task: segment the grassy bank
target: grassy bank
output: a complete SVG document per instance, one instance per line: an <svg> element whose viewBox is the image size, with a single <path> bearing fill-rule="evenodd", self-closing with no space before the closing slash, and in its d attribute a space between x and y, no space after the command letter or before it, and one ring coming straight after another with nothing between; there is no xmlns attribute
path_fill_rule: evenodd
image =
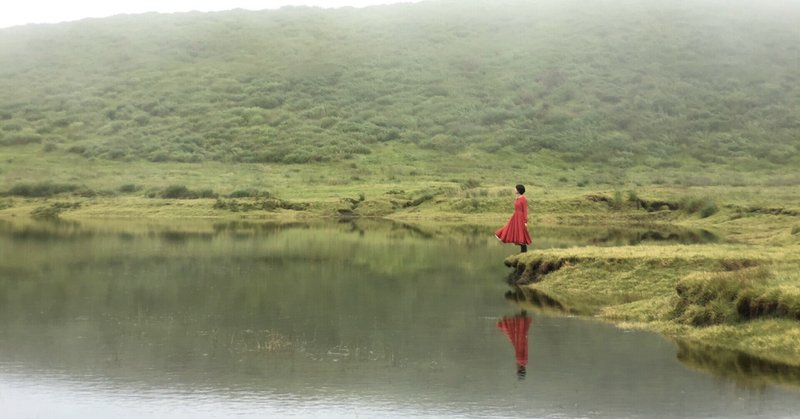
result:
<svg viewBox="0 0 800 419"><path fill-rule="evenodd" d="M617 247L607 248L591 247L538 251L509 257L505 263L514 269L512 279L526 286L537 301L567 312L607 319L623 326L656 330L695 344L722 348L751 355L771 362L800 366L800 328L800 244L796 239L794 244L781 246L767 245L732 244Z"/></svg>

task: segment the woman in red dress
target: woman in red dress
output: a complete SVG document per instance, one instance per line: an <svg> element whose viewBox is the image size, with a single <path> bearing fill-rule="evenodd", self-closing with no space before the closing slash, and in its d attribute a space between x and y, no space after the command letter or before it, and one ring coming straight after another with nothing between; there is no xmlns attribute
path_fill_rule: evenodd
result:
<svg viewBox="0 0 800 419"><path fill-rule="evenodd" d="M527 251L527 245L531 243L531 238L527 230L528 214L528 208L527 201L524 195L525 191L524 185L518 184L516 187L516 199L514 205L514 213L506 225L502 228L496 231L495 235L502 243L511 243L519 245L522 253Z"/></svg>

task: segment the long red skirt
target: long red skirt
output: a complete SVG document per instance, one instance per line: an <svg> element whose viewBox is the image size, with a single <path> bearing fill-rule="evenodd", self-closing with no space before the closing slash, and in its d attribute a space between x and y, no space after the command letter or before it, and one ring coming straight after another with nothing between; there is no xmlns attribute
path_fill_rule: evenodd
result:
<svg viewBox="0 0 800 419"><path fill-rule="evenodd" d="M514 213L506 225L495 232L495 236L504 243L511 243L521 245L526 245L531 243L532 241L527 229L526 225L528 217L527 214L527 199L523 196L519 196L515 202L515 209Z"/></svg>

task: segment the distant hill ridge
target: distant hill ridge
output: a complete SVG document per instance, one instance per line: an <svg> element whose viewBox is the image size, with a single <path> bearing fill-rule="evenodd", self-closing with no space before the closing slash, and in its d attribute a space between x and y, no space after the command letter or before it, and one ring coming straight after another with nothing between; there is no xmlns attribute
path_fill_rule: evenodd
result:
<svg viewBox="0 0 800 419"><path fill-rule="evenodd" d="M770 167L800 164L800 2L721 1L665 2L647 0L569 1L497 1L482 2L437 1L355 9L286 8L276 11L134 15L0 30L0 147L26 147L40 143L44 153L72 153L109 160L261 162L298 163L338 160L373 152L380 142L401 142L444 153L534 152L548 149L565 160L626 167L638 164L671 167L687 160L747 167Z"/></svg>

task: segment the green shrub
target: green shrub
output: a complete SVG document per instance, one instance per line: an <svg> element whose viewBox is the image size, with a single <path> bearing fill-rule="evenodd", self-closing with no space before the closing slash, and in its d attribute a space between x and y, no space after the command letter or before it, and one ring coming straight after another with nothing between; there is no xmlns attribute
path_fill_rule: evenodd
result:
<svg viewBox="0 0 800 419"><path fill-rule="evenodd" d="M710 202L701 209L700 214L701 218L706 218L718 212L719 210L717 206L714 202Z"/></svg>
<svg viewBox="0 0 800 419"><path fill-rule="evenodd" d="M141 188L140 187L134 184L124 184L119 187L118 190L121 193L132 193L137 191Z"/></svg>
<svg viewBox="0 0 800 419"><path fill-rule="evenodd" d="M268 198L272 195L267 191L261 191L253 189L248 189L246 190L237 190L228 195L229 198L254 198L263 197Z"/></svg>
<svg viewBox="0 0 800 419"><path fill-rule="evenodd" d="M85 146L81 145L72 145L74 146L70 146L67 150L67 152L81 155L86 156L89 154L87 149Z"/></svg>
<svg viewBox="0 0 800 419"><path fill-rule="evenodd" d="M309 204L301 202L291 202L283 200L275 200L267 199L264 204L264 210L272 206L272 201L277 201L278 203L277 207L283 209L297 211L304 211L309 208Z"/></svg>
<svg viewBox="0 0 800 419"><path fill-rule="evenodd" d="M197 198L197 195L190 192L186 186L182 185L169 185L165 190L161 192L161 197L171 199L178 199Z"/></svg>
<svg viewBox="0 0 800 419"><path fill-rule="evenodd" d="M216 198L219 196L211 189L203 189L198 192L198 196L201 198Z"/></svg>
<svg viewBox="0 0 800 419"><path fill-rule="evenodd" d="M215 198L218 196L212 189L205 189L198 191L189 190L185 185L171 185L162 191L160 195L162 198L171 199L186 199L209 198Z"/></svg>
<svg viewBox="0 0 800 419"><path fill-rule="evenodd" d="M62 193L73 192L77 190L79 186L72 184L59 184L47 182L29 184L26 183L14 185L6 194L13 196L32 197L47 197Z"/></svg>
<svg viewBox="0 0 800 419"><path fill-rule="evenodd" d="M22 145L34 143L42 143L42 136L37 133L32 133L20 132L9 134L4 136L0 144L5 145Z"/></svg>

